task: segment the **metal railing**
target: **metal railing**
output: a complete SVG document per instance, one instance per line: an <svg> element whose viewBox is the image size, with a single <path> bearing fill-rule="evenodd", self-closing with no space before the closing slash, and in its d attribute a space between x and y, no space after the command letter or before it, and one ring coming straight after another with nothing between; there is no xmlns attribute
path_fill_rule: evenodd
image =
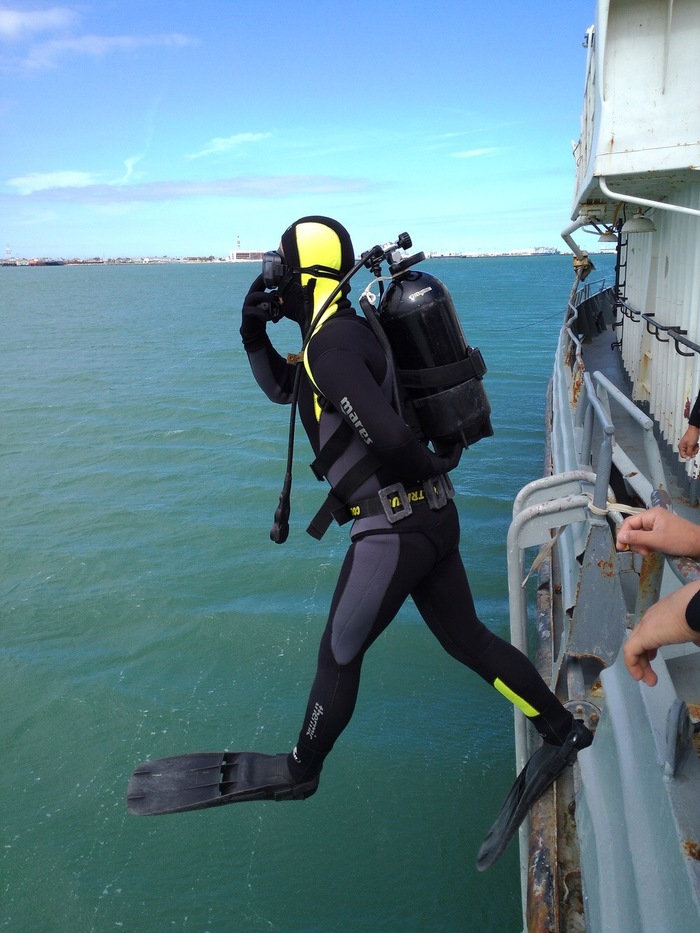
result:
<svg viewBox="0 0 700 933"><path fill-rule="evenodd" d="M617 555L608 523L610 518L618 528L623 519L609 483L614 466L630 489L648 506L670 506L664 469L651 418L646 415L601 372L585 372L581 343L576 330L577 307L572 293L566 321L562 329L552 382L553 443L562 446L564 470L531 482L516 496L507 542L507 557L511 642L524 653L529 655L527 581L524 551L535 546L541 549L532 569L549 549L557 545L562 591L567 580L574 601L587 598L579 589L584 585L586 557L595 564L597 556L609 554L612 573L618 576L623 560L631 570L636 559L631 554ZM624 639L626 627L636 623L647 608L659 599L664 568L664 556L652 553L643 559L635 606L631 613L623 600L610 607L610 615L619 615L608 628L609 653L605 663L612 663ZM569 705L589 709L583 673L572 645L576 640L575 626L581 629L579 644L592 632L591 621L563 611L550 681L555 689L562 667L566 667ZM646 464L644 470L620 444L610 403L618 407L639 429ZM519 774L529 757L528 719L515 708L515 743L516 769ZM529 874L529 820L524 821L519 833L521 888L526 893ZM687 558L665 558L682 584L700 578L700 566Z"/></svg>
<svg viewBox="0 0 700 933"><path fill-rule="evenodd" d="M572 327L573 317L569 317L564 327L566 338L555 363L561 388L568 381L564 378L573 348L576 361L570 368L571 382L569 388L578 397L567 399L567 406L572 412L569 433L561 431L558 439L574 446L567 459L573 468L534 481L522 489L514 503L513 518L508 535L507 548L511 641L524 653L528 653L527 595L525 587L525 550L530 547L553 547L553 531L560 540L560 561L563 578L569 569L574 577L572 590L577 591L580 557L586 545L591 526L606 526L608 515L618 527L623 519L610 485L612 469L616 468L629 488L648 508L657 503L660 495L668 489L662 459L654 433L654 423L601 372L587 373L583 368L581 343ZM619 443L610 409L611 400L639 427L646 463L644 470ZM629 622L633 623L647 606L659 598L664 561L658 559L653 569L650 560L645 569L643 591ZM667 562L682 584L700 578L700 566L690 559L667 557ZM520 769L527 759L527 723L523 716L516 717L516 759ZM600 443L594 458L594 426L602 433ZM568 529L575 533L567 549L564 538ZM561 392L552 402L563 408ZM567 417L560 409L558 418Z"/></svg>
<svg viewBox="0 0 700 933"><path fill-rule="evenodd" d="M687 330L677 325L671 325L663 324L656 320L655 314L651 312L642 312L634 308L624 299L619 299L617 303L622 315L634 323L639 323L641 319L645 322L648 333L652 335L661 343L667 343L673 339L676 351L679 355L690 357L696 354L700 355L700 346L692 341L687 336ZM688 348L691 352L684 352L680 346ZM668 336L661 336L663 334Z"/></svg>

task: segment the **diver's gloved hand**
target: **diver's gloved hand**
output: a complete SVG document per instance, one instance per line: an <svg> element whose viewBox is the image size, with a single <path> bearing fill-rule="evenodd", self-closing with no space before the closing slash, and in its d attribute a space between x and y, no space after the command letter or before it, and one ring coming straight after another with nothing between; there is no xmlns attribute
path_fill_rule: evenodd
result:
<svg viewBox="0 0 700 933"><path fill-rule="evenodd" d="M432 471L432 475L445 474L456 468L460 461L463 449L463 445L459 443L443 454L439 455L427 448L426 449L431 461Z"/></svg>
<svg viewBox="0 0 700 933"><path fill-rule="evenodd" d="M240 329L240 333L244 347L250 351L258 349L263 345L267 321L277 322L281 315L281 305L276 295L266 292L262 276L258 276L252 284L244 301L242 312L242 321Z"/></svg>

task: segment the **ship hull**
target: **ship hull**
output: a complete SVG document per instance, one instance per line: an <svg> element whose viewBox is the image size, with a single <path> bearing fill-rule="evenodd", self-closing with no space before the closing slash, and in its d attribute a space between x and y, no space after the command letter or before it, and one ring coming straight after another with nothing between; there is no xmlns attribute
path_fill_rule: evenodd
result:
<svg viewBox="0 0 700 933"><path fill-rule="evenodd" d="M511 639L536 658L540 671L564 703L597 732L592 746L532 811L519 839L524 923L529 930L656 931L700 930L700 760L694 744L694 723L700 719L700 652L693 644L662 648L653 666L660 680L654 689L633 681L620 654L629 630L661 595L700 577L694 561L617 552L614 535L628 510L660 504L698 522L698 464L681 460L676 449L700 385L700 183L692 164L698 144L700 73L692 63L700 31L700 6L687 0L630 3L599 0L595 26L589 30L582 136L574 152L577 164L572 221L561 234L574 255L571 285L548 390L544 475L517 496L508 543ZM615 240L615 276L601 283L579 236L591 231ZM516 766L519 771L538 741L523 716L516 712ZM534 560L536 585L522 585Z"/></svg>

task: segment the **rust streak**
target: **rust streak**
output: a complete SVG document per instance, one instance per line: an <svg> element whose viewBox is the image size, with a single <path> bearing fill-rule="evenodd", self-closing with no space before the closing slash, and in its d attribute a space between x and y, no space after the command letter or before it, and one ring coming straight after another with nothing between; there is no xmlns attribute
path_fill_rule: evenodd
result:
<svg viewBox="0 0 700 933"><path fill-rule="evenodd" d="M683 849L687 857L700 862L700 846L695 840L686 840L683 844Z"/></svg>

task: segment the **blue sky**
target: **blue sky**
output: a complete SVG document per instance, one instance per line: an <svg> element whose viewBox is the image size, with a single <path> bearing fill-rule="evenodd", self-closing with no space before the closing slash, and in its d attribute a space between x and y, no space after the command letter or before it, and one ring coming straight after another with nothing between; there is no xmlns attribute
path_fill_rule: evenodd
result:
<svg viewBox="0 0 700 933"><path fill-rule="evenodd" d="M390 4L367 0L284 2L277 0L167 0L86 0L78 3L0 2L0 245L17 256L36 257L226 255L239 241L244 249L275 248L282 230L298 217L315 212L334 216L348 228L358 251L408 230L417 249L487 251L563 245L559 234L570 220L574 172L571 141L578 138L586 53L581 41L594 16L594 0L480 3L463 0L411 0Z"/></svg>

